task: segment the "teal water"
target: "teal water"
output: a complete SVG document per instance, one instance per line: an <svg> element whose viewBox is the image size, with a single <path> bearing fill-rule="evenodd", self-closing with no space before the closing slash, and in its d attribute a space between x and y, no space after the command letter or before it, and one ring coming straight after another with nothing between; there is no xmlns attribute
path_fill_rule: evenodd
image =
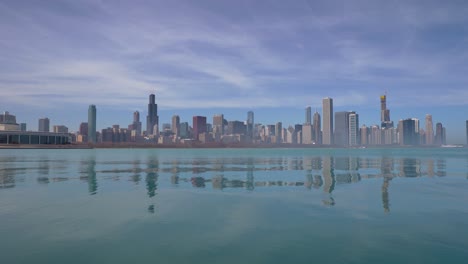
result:
<svg viewBox="0 0 468 264"><path fill-rule="evenodd" d="M240 149L94 149L90 150L0 150L0 263L314 263L465 263L468 258L468 149Z"/></svg>

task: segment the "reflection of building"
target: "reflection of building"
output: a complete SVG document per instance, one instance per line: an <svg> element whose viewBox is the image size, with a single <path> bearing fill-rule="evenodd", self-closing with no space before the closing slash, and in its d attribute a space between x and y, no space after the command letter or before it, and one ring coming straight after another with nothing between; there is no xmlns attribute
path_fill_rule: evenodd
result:
<svg viewBox="0 0 468 264"><path fill-rule="evenodd" d="M323 188L324 192L332 194L331 193L333 192L335 185L334 166L333 162L333 158L329 156L323 158L322 163L322 172L324 183Z"/></svg>

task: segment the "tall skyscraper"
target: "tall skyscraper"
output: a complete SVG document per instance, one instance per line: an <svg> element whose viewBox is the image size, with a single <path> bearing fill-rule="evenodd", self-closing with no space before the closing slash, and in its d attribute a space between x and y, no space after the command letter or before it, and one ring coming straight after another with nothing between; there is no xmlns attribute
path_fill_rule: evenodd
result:
<svg viewBox="0 0 468 264"><path fill-rule="evenodd" d="M322 103L323 105L323 109L322 113L323 117L323 124L322 129L323 127L322 138L322 143L325 145L329 145L333 144L333 99L328 97L323 99Z"/></svg>
<svg viewBox="0 0 468 264"><path fill-rule="evenodd" d="M426 114L425 121L425 136L426 144L428 145L432 145L434 140L433 127L432 115L428 114Z"/></svg>
<svg viewBox="0 0 468 264"><path fill-rule="evenodd" d="M88 143L95 143L97 142L96 133L96 116L97 112L96 107L95 105L90 105L88 109Z"/></svg>
<svg viewBox="0 0 468 264"><path fill-rule="evenodd" d="M45 118L40 118L39 120L38 127L38 131L41 132L50 132L50 121L47 117Z"/></svg>
<svg viewBox="0 0 468 264"><path fill-rule="evenodd" d="M382 129L394 128L393 127L393 123L390 119L390 111L391 110L387 109L386 98L387 100L386 95L382 95L381 97L380 95L381 111L381 125Z"/></svg>
<svg viewBox="0 0 468 264"><path fill-rule="evenodd" d="M206 132L207 125L206 124L206 117L202 116L193 116L193 138L198 141L199 139L199 135Z"/></svg>
<svg viewBox="0 0 468 264"><path fill-rule="evenodd" d="M321 125L321 118L320 114L316 111L313 116L313 126L314 134L313 132L314 137L313 139L316 144L322 144L322 140Z"/></svg>
<svg viewBox="0 0 468 264"><path fill-rule="evenodd" d="M356 146L360 144L359 129L359 115L353 112L349 114L349 137L348 135L349 142L349 146Z"/></svg>
<svg viewBox="0 0 468 264"><path fill-rule="evenodd" d="M213 116L213 131L215 134L224 135L224 115L222 114L218 114Z"/></svg>
<svg viewBox="0 0 468 264"><path fill-rule="evenodd" d="M247 116L247 128L246 126L247 132L247 136L251 142L252 139L253 141L254 135L254 115L253 111L248 111Z"/></svg>
<svg viewBox="0 0 468 264"><path fill-rule="evenodd" d="M155 134L154 128L155 126L159 127L159 119L157 109L157 105L155 102L155 96L154 94L150 94L149 99L148 109L147 122L147 126L146 131L147 135L151 135Z"/></svg>
<svg viewBox="0 0 468 264"><path fill-rule="evenodd" d="M281 143L283 138L283 133L282 124L281 122L277 122L275 128L275 133L276 143Z"/></svg>
<svg viewBox="0 0 468 264"><path fill-rule="evenodd" d="M309 105L307 108L306 106L305 113L305 124L312 124L312 119L311 108Z"/></svg>
<svg viewBox="0 0 468 264"><path fill-rule="evenodd" d="M354 112L348 112L345 111L341 112L336 112L335 115L335 119L334 140L334 144L340 146L348 146L349 142L349 115L352 113L356 113Z"/></svg>
<svg viewBox="0 0 468 264"><path fill-rule="evenodd" d="M180 135L180 117L177 115L173 115L172 120L172 131L175 135L177 137L181 136Z"/></svg>

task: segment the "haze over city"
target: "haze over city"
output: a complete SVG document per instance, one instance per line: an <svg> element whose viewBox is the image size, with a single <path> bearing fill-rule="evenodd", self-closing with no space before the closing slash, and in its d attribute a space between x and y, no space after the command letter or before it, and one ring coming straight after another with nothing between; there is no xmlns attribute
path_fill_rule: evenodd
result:
<svg viewBox="0 0 468 264"><path fill-rule="evenodd" d="M434 122L441 122L447 128L447 143L465 143L465 122L468 118L468 17L468 4L462 1L448 3L433 1L365 1L333 3L314 1L275 2L225 1L136 1L119 3L103 1L57 1L35 2L1 1L0 6L0 30L3 36L0 40L0 110L15 114L19 122L28 123L28 129L36 129L38 118L49 117L52 124L63 124L76 131L80 122L86 122L88 105L93 104L98 107L97 130L117 124L126 125L131 122L133 112L137 110L146 117L147 94L156 93L160 123L170 123L172 115L178 114L181 120L190 122L194 115L211 117L222 112L227 120L245 120L247 111L255 111L255 122L266 124L283 123L283 127L304 122L304 107L309 106L321 112L323 97L333 97L335 111L353 110L359 113L359 124L380 125L379 96L386 93L392 121L413 117L423 121L426 114L432 114Z"/></svg>

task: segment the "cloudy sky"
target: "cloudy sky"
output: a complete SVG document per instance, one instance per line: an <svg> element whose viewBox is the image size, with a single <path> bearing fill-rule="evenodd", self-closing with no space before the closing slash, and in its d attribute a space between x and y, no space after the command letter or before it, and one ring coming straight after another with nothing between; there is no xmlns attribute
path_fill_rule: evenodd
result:
<svg viewBox="0 0 468 264"><path fill-rule="evenodd" d="M0 111L8 110L17 116L18 122L28 122L28 129L37 129L37 118L48 116L52 125L63 124L76 131L80 122L86 121L88 104L96 104L98 111L98 129L115 124L126 126L131 122L133 111L139 110L144 118L149 94L155 92L160 112L160 123L169 123L172 114L179 114L182 120L191 122L192 115L206 115L211 119L212 114L223 113L228 120L245 120L247 111L254 110L256 122L266 123L283 122L283 126L304 122L304 108L309 105L321 111L321 98L329 96L335 99L335 110L357 110L363 125L379 124L379 95L386 92L392 120L414 117L424 120L425 113L433 114L435 122L445 123L450 142L464 142L464 124L468 117L468 2L464 1L221 1L100 1L96 0L64 1L23 1L8 0L0 2Z"/></svg>

